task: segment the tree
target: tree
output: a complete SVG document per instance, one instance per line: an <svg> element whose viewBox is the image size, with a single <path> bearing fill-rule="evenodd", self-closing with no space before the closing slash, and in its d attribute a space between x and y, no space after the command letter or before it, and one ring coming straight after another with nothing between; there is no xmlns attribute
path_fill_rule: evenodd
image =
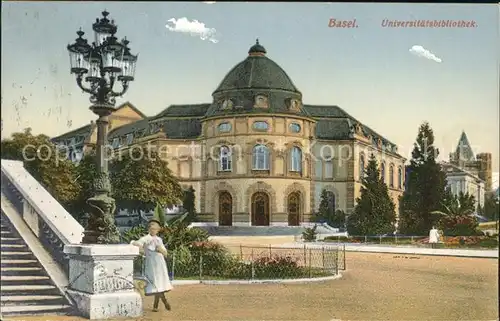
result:
<svg viewBox="0 0 500 321"><path fill-rule="evenodd" d="M446 178L445 174L436 160L439 154L439 150L434 147L434 136L433 131L428 123L424 122L420 127L414 146L407 176L407 185L404 193L400 200L400 218L399 227L402 233L416 235L426 235L435 222L435 216L431 212L442 208L442 201L445 196Z"/></svg>
<svg viewBox="0 0 500 321"><path fill-rule="evenodd" d="M440 210L432 211L431 214L436 215L438 219L433 219L442 231L443 230L445 235L452 236L462 236L475 235L477 234L478 222L474 214L476 209L474 196L467 193L460 192L459 195L452 195L450 190L446 189L442 206L444 210Z"/></svg>
<svg viewBox="0 0 500 321"><path fill-rule="evenodd" d="M23 161L25 168L37 181L41 183L58 202L66 208L69 208L71 204L81 191L79 185L76 181L76 176L75 165L69 160L66 155L53 144L48 136L40 134L36 136L32 134L30 127L21 132L13 133L11 138L1 140L1 158L5 159Z"/></svg>
<svg viewBox="0 0 500 321"><path fill-rule="evenodd" d="M70 211L77 220L82 221L89 209L87 201L90 197L94 196L93 184L97 176L96 155L94 150L89 153L85 154L76 167L76 181L80 187L80 192L71 204Z"/></svg>
<svg viewBox="0 0 500 321"><path fill-rule="evenodd" d="M492 221L498 220L499 211L500 211L498 200L496 197L495 192L488 192L485 196L484 210L484 214L483 215L487 218Z"/></svg>
<svg viewBox="0 0 500 321"><path fill-rule="evenodd" d="M112 194L116 200L118 208L124 208L136 211L142 210L147 211L152 210L158 203L163 207L171 208L175 205L180 204L183 194L182 188L168 167L168 163L160 158L156 152L143 148L141 149L136 149L123 153L112 161L110 165L111 173L111 181L113 188Z"/></svg>
<svg viewBox="0 0 500 321"><path fill-rule="evenodd" d="M196 217L195 198L195 192L194 188L191 186L186 190L184 191L183 202L183 206L184 210L188 213L187 221L192 222L194 221Z"/></svg>
<svg viewBox="0 0 500 321"><path fill-rule="evenodd" d="M333 227L344 227L345 221L345 212L341 210L335 210L333 206L333 201L331 198L331 192L327 191L328 190L323 189L321 193L319 206L318 210L313 217L313 221L327 224Z"/></svg>
<svg viewBox="0 0 500 321"><path fill-rule="evenodd" d="M347 228L349 234L354 235L379 235L393 232L396 217L395 210L395 206L389 195L387 186L382 179L379 172L377 162L373 153L368 162L364 177L362 179L361 195L357 200L356 206L352 214L348 217Z"/></svg>

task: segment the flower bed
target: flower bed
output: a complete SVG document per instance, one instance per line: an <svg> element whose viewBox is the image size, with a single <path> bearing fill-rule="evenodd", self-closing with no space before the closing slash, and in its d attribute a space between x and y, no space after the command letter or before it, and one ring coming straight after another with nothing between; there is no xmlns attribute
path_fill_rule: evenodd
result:
<svg viewBox="0 0 500 321"><path fill-rule="evenodd" d="M321 252L321 257L308 252L306 256L303 249L290 249L293 253L270 253L268 249L262 252L257 251L243 255L230 253L227 248L220 244L207 241L193 242L189 247L176 249L167 258L167 264L172 279L251 280L286 279L323 277L335 275L338 271L338 255L333 251ZM136 274L141 274L143 261L142 257L136 265Z"/></svg>

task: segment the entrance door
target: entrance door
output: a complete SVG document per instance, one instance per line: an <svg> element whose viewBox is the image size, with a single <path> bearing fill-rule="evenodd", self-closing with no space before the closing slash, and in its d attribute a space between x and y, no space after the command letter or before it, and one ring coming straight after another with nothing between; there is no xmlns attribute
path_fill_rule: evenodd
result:
<svg viewBox="0 0 500 321"><path fill-rule="evenodd" d="M258 193L253 194L251 201L252 205L252 214L251 212L252 220L252 226L269 226L270 221L269 197L266 193L260 192L256 192Z"/></svg>
<svg viewBox="0 0 500 321"><path fill-rule="evenodd" d="M300 201L300 193L298 192L292 192L288 197L288 225L291 226L299 226L300 220L300 209L301 205Z"/></svg>
<svg viewBox="0 0 500 321"><path fill-rule="evenodd" d="M232 198L229 192L224 191L219 194L219 226L232 226Z"/></svg>

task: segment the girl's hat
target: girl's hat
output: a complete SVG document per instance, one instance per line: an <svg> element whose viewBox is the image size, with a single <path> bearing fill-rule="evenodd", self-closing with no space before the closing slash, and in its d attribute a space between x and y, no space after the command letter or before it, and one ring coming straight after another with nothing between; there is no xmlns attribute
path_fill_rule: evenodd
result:
<svg viewBox="0 0 500 321"><path fill-rule="evenodd" d="M148 222L149 225L151 223L154 222L161 226L161 222L159 220L152 218L154 219L150 219Z"/></svg>

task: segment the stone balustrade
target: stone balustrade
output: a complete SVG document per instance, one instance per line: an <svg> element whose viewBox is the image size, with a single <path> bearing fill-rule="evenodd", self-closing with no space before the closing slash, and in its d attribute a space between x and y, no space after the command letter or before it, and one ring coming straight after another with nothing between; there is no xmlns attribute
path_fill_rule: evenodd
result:
<svg viewBox="0 0 500 321"><path fill-rule="evenodd" d="M36 179L32 177L24 167L22 161L2 160L1 165L2 190L4 194L12 203L20 215L22 215L24 220L46 249L67 273L69 261L64 253L64 246L71 244L80 244L83 236L84 229L77 220L60 205L54 198Z"/></svg>
<svg viewBox="0 0 500 321"><path fill-rule="evenodd" d="M29 174L20 161L2 160L1 165L2 192L13 205L26 224L37 237L45 248L66 273L68 282L64 287L67 294L81 315L90 319L113 319L117 317L138 317L142 315L142 302L141 295L134 289L133 276L133 260L140 253L138 248L128 244L107 245L99 244L81 244L83 236L84 229L54 198L38 181Z"/></svg>

